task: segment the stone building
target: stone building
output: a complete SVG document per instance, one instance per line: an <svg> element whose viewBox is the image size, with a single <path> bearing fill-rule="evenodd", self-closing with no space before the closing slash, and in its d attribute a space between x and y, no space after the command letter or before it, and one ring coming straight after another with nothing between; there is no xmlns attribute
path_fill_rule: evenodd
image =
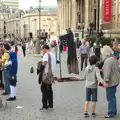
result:
<svg viewBox="0 0 120 120"><path fill-rule="evenodd" d="M29 33L32 33L33 35L33 37L37 35L37 31L39 30L39 21L40 23L40 28L41 30L45 30L45 31L50 33L48 34L52 34L56 35L57 33L57 18L56 11L41 11L40 16L39 15L38 10L36 11L28 11L24 12L21 16L17 16L19 12L17 14L13 14L13 16L9 18L6 22L7 32L7 34L14 34L15 37L19 37L23 38L25 37L29 37Z"/></svg>
<svg viewBox="0 0 120 120"><path fill-rule="evenodd" d="M14 10L19 9L19 0L1 0L3 4L4 4L10 8L10 9Z"/></svg>
<svg viewBox="0 0 120 120"><path fill-rule="evenodd" d="M31 33L29 32L33 33L33 36L36 36L37 35L37 31L39 31L39 21L40 23L40 29L43 30L45 29L46 32L50 32L50 34L57 34L57 20L56 11L53 12L49 11L42 11L40 15L40 19L39 17L39 13L38 12L28 13L23 16L22 15L21 22L21 37L28 37L28 33Z"/></svg>
<svg viewBox="0 0 120 120"><path fill-rule="evenodd" d="M78 25L80 25L84 26L84 30L86 30L90 22L93 22L95 26L95 31L97 28L97 8L98 8L97 4L98 0L57 0L58 6L57 5L58 19L58 23L60 27L60 33L62 33L66 28L71 27L73 31L78 31ZM111 6L112 12L111 21L109 22L104 22L103 17L104 12L103 9L103 4L104 6L103 0L100 0L100 28L104 30L104 31L111 32L116 31L116 28L119 32L120 26L120 0L111 0L112 4Z"/></svg>

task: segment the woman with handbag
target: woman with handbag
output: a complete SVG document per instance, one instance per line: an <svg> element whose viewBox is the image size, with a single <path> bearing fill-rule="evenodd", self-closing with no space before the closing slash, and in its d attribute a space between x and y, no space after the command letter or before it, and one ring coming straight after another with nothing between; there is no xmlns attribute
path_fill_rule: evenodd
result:
<svg viewBox="0 0 120 120"><path fill-rule="evenodd" d="M53 73L55 72L56 64L56 60L55 55L51 52L49 47L48 45L44 45L43 48L43 54L44 54L43 58L42 65L44 68L42 76L41 86L42 98L42 105L43 105L41 109L41 110L51 108L53 108L53 96L52 83L54 82Z"/></svg>

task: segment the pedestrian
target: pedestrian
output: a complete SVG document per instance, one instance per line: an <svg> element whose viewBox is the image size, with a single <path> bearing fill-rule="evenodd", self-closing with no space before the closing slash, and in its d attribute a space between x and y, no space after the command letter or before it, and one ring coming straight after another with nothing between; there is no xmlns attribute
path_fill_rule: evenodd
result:
<svg viewBox="0 0 120 120"><path fill-rule="evenodd" d="M18 66L17 59L17 55L14 51L10 51L9 54L10 58L9 58L8 62L5 63L5 65L9 70L9 76L10 90L10 97L6 100L8 101L12 101L16 100L16 90L17 76L17 70Z"/></svg>
<svg viewBox="0 0 120 120"><path fill-rule="evenodd" d="M4 66L5 62L7 62L9 58L9 52L11 49L10 45L8 44L4 44L5 51L3 57L2 55L2 59L0 59L0 61L3 65L3 69L4 69L3 73L4 77L4 88L5 92L1 95L8 95L10 92L10 86L8 78L9 78L9 72L8 68Z"/></svg>
<svg viewBox="0 0 120 120"><path fill-rule="evenodd" d="M96 63L98 62L98 58L94 55L90 57L89 60L89 64L91 64L87 66L85 70L85 74L86 86L86 99L85 104L84 117L89 117L88 110L89 101L90 102L92 102L92 116L96 116L96 107L97 97L98 85L98 81L102 83L103 83L103 79L101 77L98 67L96 67Z"/></svg>
<svg viewBox="0 0 120 120"><path fill-rule="evenodd" d="M115 42L113 45L113 49L112 47L113 51L113 55L118 59L119 59L120 50L118 46L118 43Z"/></svg>
<svg viewBox="0 0 120 120"><path fill-rule="evenodd" d="M0 90L3 90L4 88L3 77L2 74L3 76L2 67L2 63L0 63ZM0 52L0 58L1 60L4 53L4 49L1 49Z"/></svg>
<svg viewBox="0 0 120 120"><path fill-rule="evenodd" d="M86 44L86 41L84 39L82 42L82 46L81 44L79 51L79 55L81 56L81 72L83 69L83 65L85 60L85 68L87 66L87 62L89 54L89 48Z"/></svg>
<svg viewBox="0 0 120 120"><path fill-rule="evenodd" d="M106 97L108 104L108 111L106 115L103 117L108 118L112 118L116 116L117 114L117 103L116 98L117 86L118 86L120 81L120 77L119 64L117 60L113 55L113 51L109 46L105 46L101 49L102 59L104 61L103 70L104 79L105 83L104 86L106 89Z"/></svg>
<svg viewBox="0 0 120 120"><path fill-rule="evenodd" d="M53 74L54 74L56 67L56 60L55 55L51 52L49 47L48 45L44 45L43 48L43 54L44 54L43 58L42 65L44 68L43 76L45 76L49 71L51 66L52 75ZM42 99L42 106L41 110L51 108L53 108L53 96L52 83L50 84L45 83L42 79L41 85Z"/></svg>
<svg viewBox="0 0 120 120"><path fill-rule="evenodd" d="M22 44L23 55L25 58L26 54L26 45L24 41Z"/></svg>
<svg viewBox="0 0 120 120"><path fill-rule="evenodd" d="M18 47L19 46L15 45L15 53L18 54Z"/></svg>

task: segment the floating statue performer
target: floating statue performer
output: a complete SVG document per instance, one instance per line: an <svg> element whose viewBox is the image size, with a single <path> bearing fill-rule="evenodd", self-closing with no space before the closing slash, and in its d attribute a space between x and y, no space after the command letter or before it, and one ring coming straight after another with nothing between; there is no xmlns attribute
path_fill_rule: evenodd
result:
<svg viewBox="0 0 120 120"><path fill-rule="evenodd" d="M60 36L59 37L60 41L65 40L67 40L68 51L68 55L67 62L68 72L69 74L74 73L75 74L79 74L78 61L76 53L76 49L75 45L74 38L73 34L70 28L65 30L67 31L67 34Z"/></svg>

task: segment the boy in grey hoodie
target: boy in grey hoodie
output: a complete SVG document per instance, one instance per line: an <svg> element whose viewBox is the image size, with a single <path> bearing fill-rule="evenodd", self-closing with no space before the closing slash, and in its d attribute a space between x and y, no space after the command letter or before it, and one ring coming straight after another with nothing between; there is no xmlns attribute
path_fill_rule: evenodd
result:
<svg viewBox="0 0 120 120"><path fill-rule="evenodd" d="M88 110L89 101L90 102L92 102L92 116L96 116L95 110L96 110L97 94L98 81L102 83L103 83L103 79L101 77L98 67L96 67L96 63L98 62L98 58L97 57L93 55L93 57L92 55L89 59L89 63L91 63L86 67L85 72L86 88L86 99L85 104L84 117L89 117Z"/></svg>

